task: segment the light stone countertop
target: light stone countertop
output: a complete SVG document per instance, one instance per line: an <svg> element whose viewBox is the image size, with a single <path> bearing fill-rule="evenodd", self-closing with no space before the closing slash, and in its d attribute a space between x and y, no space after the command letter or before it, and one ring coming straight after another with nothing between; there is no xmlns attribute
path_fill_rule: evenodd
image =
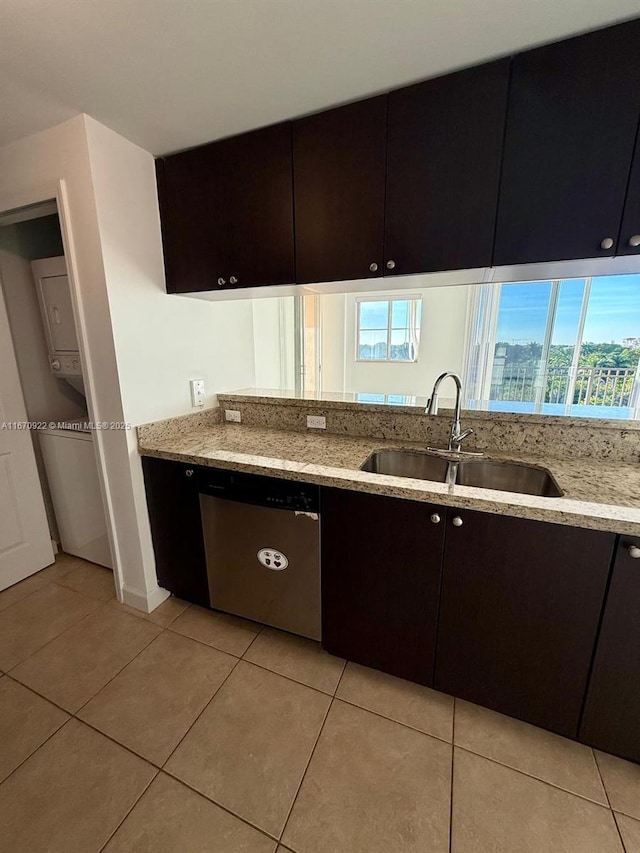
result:
<svg viewBox="0 0 640 853"><path fill-rule="evenodd" d="M327 433L305 433L262 428L179 418L138 428L140 455L208 466L236 470L450 506L640 536L640 466L636 464L579 459L564 460L486 453L484 458L522 462L547 467L565 494L560 498L540 497L415 479L361 472L360 467L374 449L403 447L414 450L424 450L424 445L362 437L356 438Z"/></svg>

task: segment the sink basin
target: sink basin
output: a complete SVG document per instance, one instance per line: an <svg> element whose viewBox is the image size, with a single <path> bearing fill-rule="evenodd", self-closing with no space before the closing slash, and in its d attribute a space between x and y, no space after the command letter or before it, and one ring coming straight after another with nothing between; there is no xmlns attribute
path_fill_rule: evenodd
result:
<svg viewBox="0 0 640 853"><path fill-rule="evenodd" d="M361 470L374 473L444 482L446 481L448 469L448 463L446 459L424 453L401 450L383 450L372 453L361 467Z"/></svg>
<svg viewBox="0 0 640 853"><path fill-rule="evenodd" d="M560 497L563 493L553 477L546 469L515 463L483 460L481 461L462 461L457 463L458 468L455 482L459 485L471 486L547 497Z"/></svg>
<svg viewBox="0 0 640 853"><path fill-rule="evenodd" d="M450 461L445 458L417 451L401 450L383 450L372 453L362 466L361 470L374 473L429 480L443 483L447 481L450 468L450 481L460 485L547 497L560 497L564 494L550 472L543 468L518 463L484 460L472 460Z"/></svg>

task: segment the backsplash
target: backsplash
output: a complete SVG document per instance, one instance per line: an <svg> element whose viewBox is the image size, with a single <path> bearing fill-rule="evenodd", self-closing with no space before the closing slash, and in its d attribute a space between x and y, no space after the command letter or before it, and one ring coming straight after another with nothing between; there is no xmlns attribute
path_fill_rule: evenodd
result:
<svg viewBox="0 0 640 853"><path fill-rule="evenodd" d="M179 437L186 429L203 428L221 423L222 417L222 411L219 407L201 410L181 416L137 426L137 433L139 441L153 441L175 437Z"/></svg>
<svg viewBox="0 0 640 853"><path fill-rule="evenodd" d="M260 392L243 391L237 394L218 394L219 417L224 417L224 408L240 411L243 425L300 432L322 432L306 428L306 415L320 415L326 417L326 432L350 436L363 436L401 442L405 441L420 442L426 446L443 447L447 444L452 412L443 410L435 417L427 417L421 408L362 404L333 400L316 401L262 396ZM461 421L463 429L471 427L476 433L465 441L464 449L566 459L589 458L622 462L640 462L640 422L618 425L612 421L592 421L588 419L464 411ZM207 413L197 413L203 418Z"/></svg>

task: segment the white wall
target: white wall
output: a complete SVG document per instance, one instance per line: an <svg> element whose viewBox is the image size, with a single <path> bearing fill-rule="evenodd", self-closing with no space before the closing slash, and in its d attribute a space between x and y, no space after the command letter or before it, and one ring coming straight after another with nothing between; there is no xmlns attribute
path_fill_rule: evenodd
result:
<svg viewBox="0 0 640 853"><path fill-rule="evenodd" d="M92 420L140 423L190 411L189 378L205 378L210 404L216 391L255 385L252 339L253 320L251 302L208 304L165 294L153 156L87 117L79 116L63 124L0 149L0 211L54 197L59 179L64 179L67 200L61 212L67 262L79 288L77 311L83 317L86 334L82 343L88 370L85 378L93 399ZM115 523L115 555L118 578L127 602L143 607L157 604L163 597L157 586L140 463L134 430L104 430L95 434L102 460L109 511Z"/></svg>
<svg viewBox="0 0 640 853"><path fill-rule="evenodd" d="M282 389L289 390L295 388L295 345L294 296L251 300L253 319L253 340L255 367L255 387L265 389Z"/></svg>
<svg viewBox="0 0 640 853"><path fill-rule="evenodd" d="M322 342L323 364L323 391L337 391L428 396L436 377L445 370L462 373L464 354L467 306L469 287L465 285L443 287L421 288L401 294L390 292L390 296L400 297L418 294L422 299L422 326L418 360L412 363L366 362L356 361L356 299L364 294L339 294L322 296L323 337ZM384 294L376 293L376 298Z"/></svg>
<svg viewBox="0 0 640 853"><path fill-rule="evenodd" d="M154 162L152 155L86 116L87 141L110 310L124 420L134 425L185 413L191 409L189 379L204 378L208 405L213 404L216 392L255 385L252 303L205 304L166 294ZM155 575L142 472L134 430L126 433L129 468L127 472L135 508L136 532L140 543L142 563L135 579L146 586Z"/></svg>

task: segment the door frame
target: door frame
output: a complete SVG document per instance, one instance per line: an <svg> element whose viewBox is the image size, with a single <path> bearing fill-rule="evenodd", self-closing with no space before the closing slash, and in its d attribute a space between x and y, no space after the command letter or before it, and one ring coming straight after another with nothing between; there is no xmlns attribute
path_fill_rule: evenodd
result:
<svg viewBox="0 0 640 853"><path fill-rule="evenodd" d="M41 204L54 199L56 203L69 282L74 320L77 333L89 419L93 424L97 423L95 400L96 375L88 339L87 326L82 294L79 283L76 243L73 231L66 183L64 178L54 183L46 184L9 198L0 197L0 215L25 207ZM122 575L120 553L114 521L113 504L108 486L109 480L105 457L105 449L101 429L92 430L94 452L96 459L101 494L113 567L116 594L120 600L124 581Z"/></svg>

